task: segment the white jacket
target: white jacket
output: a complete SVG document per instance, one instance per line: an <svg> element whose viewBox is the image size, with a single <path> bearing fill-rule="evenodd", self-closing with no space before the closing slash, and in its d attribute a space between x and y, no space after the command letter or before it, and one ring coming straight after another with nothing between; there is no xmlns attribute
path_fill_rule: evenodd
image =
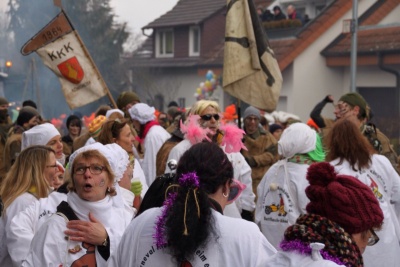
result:
<svg viewBox="0 0 400 267"><path fill-rule="evenodd" d="M9 252L14 252L14 249L18 249L18 248L7 242L8 236L11 232L10 227L11 222L13 218L31 204L37 201L36 197L29 193L24 193L16 198L11 204L5 211L5 212L0 219L0 266L13 266L12 260L10 256ZM14 266L19 266L18 264Z"/></svg>
<svg viewBox="0 0 400 267"><path fill-rule="evenodd" d="M23 261L22 266L62 266L66 267L71 265L76 260L87 254L86 244L81 242L73 241L66 239L64 233L67 229L66 225L68 221L64 217L54 213L39 229L32 240L29 253L25 261ZM116 252L123 233L130 222L129 214L123 206L119 208L115 206L112 197L107 196L102 200L95 202L89 202L82 200L73 192L69 192L67 196L68 203L74 211L77 216L80 220L88 221L88 215L90 211L95 218L99 220L106 229L110 242L110 256ZM108 263L103 258L98 251L98 247L95 245L94 252L95 250L96 263L98 267L107 266ZM78 246L81 250L76 253L69 253L69 250Z"/></svg>
<svg viewBox="0 0 400 267"><path fill-rule="evenodd" d="M231 162L233 166L234 172L234 179L238 180L242 183L246 185L246 188L235 202L226 206L224 210L224 214L228 216L237 218L241 218L241 214L242 210L254 211L255 207L255 195L252 189L251 168L247 163L241 153L237 152L233 153L226 153L224 148L220 148L223 149L228 158ZM192 146L189 140L185 139L178 144L170 151L167 162L172 159L178 161L185 152ZM166 169L166 173L171 172L167 163Z"/></svg>
<svg viewBox="0 0 400 267"><path fill-rule="evenodd" d="M381 208L384 215L384 219L382 229L376 232L380 239L378 243L370 247L368 245L363 255L364 267L373 267L380 266L391 267L399 266L400 258L400 227L396 212L391 203L398 209L400 202L400 178L388 159L381 155L374 154L372 157L372 163L369 169L364 169L360 171L354 171L348 162L344 161L341 165L337 165L340 160L335 160L330 163L335 167L335 170L340 174L352 175L371 188L378 200Z"/></svg>
<svg viewBox="0 0 400 267"><path fill-rule="evenodd" d="M144 157L141 165L145 175L148 186L151 186L152 182L156 179L156 156L159 150L166 140L170 138L170 134L162 127L158 125L153 125L150 129L147 134L144 141Z"/></svg>
<svg viewBox="0 0 400 267"><path fill-rule="evenodd" d="M291 225L293 225L299 216L306 213L306 205L310 202L305 193L305 189L309 184L306 178L306 175L309 165L297 163L289 162L285 159L277 162L267 171L257 188L257 192L258 196L255 215L255 221L260 227L262 232L267 239L277 250L281 241L282 241L285 230Z"/></svg>
<svg viewBox="0 0 400 267"><path fill-rule="evenodd" d="M253 223L244 220L227 217L222 215L212 209L212 216L214 217L215 227L218 237L211 235L209 241L204 248L199 248L192 259L190 260L191 266L216 266L243 267L264 266L268 258L273 255L276 251L260 232L257 226ZM163 208L154 208L146 211L138 217L134 219L125 232L117 252L113 257L111 266L152 266L175 267L177 264L172 261L172 257L163 249L157 249L152 236L155 230L155 223Z"/></svg>

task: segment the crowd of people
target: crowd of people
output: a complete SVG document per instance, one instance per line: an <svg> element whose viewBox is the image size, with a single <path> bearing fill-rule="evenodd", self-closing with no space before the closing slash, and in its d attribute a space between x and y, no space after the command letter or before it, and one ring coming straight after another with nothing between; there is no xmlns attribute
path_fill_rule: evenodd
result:
<svg viewBox="0 0 400 267"><path fill-rule="evenodd" d="M326 103L334 103L333 96L328 96L311 110L309 122L303 124L297 116L286 113L265 114L255 107L248 106L242 114L226 116L217 102L209 100L199 100L192 107L184 109L172 101L164 113L142 102L134 92L122 92L117 99L117 107L101 106L95 113L95 117L86 127L78 113L67 116L64 133L43 118L30 101L22 108L15 122L11 122L7 112L8 101L0 97L0 189L1 205L0 232L0 266L259 266L345 266L349 267L396 266L400 259L400 181L397 156L387 137L370 122L371 112L366 100L358 93L344 94L335 105L334 120L320 116ZM243 130L237 126L237 119L242 119Z"/></svg>

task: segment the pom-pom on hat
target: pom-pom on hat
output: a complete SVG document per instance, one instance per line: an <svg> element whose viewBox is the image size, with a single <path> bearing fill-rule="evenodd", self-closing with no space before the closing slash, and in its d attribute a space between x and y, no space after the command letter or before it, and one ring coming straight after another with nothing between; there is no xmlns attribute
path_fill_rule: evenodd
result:
<svg viewBox="0 0 400 267"><path fill-rule="evenodd" d="M89 132L90 136L96 139L100 133L103 124L106 120L106 117L102 115L99 115L90 123L88 127L89 127Z"/></svg>
<svg viewBox="0 0 400 267"><path fill-rule="evenodd" d="M23 132L22 136L21 147L21 151L28 147L35 145L47 145L48 142L54 137L61 134L60 133L57 129L56 129L54 125L50 123L45 123L35 126L28 130Z"/></svg>
<svg viewBox="0 0 400 267"><path fill-rule="evenodd" d="M146 123L155 119L155 108L148 105L144 103L138 103L129 109L129 113L132 119L139 121L140 124L146 124Z"/></svg>
<svg viewBox="0 0 400 267"><path fill-rule="evenodd" d="M307 212L320 215L329 219L337 223L345 229L349 234L360 233L370 229L380 227L383 221L384 217L378 201L369 187L353 176L343 175L338 175L335 171L333 166L325 162L320 163L315 163L310 166L307 173L307 179L310 184L306 189L306 194L310 201L306 208Z"/></svg>

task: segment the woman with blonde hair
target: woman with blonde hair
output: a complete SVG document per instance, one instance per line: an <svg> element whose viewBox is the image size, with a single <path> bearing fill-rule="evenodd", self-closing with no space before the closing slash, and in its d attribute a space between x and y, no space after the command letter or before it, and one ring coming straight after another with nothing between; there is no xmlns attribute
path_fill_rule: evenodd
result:
<svg viewBox="0 0 400 267"><path fill-rule="evenodd" d="M54 150L48 147L42 146L31 146L21 152L5 178L1 184L0 193L4 206L4 210L0 222L0 238L1 242L0 249L0 266L11 266L11 259L8 251L10 249L5 241L10 224L14 216L34 202L41 198L47 197L50 191L49 183L53 180L57 170L56 158Z"/></svg>
<svg viewBox="0 0 400 267"><path fill-rule="evenodd" d="M186 122L186 126L182 125L181 129L186 138L173 148L169 154L167 162L174 160L179 161L184 152L188 150L193 145L206 140L218 144L228 157L232 163L234 170L234 178L247 186L246 188L238 199L230 205L227 205L224 214L232 217L243 218L252 221L253 217L252 213L255 208L255 195L252 190L251 168L246 161L240 151L244 146L242 142L244 131L237 128L237 126L232 124L220 125L220 114L221 110L217 102L209 100L200 100L193 105L188 118ZM167 165L166 172L172 172Z"/></svg>

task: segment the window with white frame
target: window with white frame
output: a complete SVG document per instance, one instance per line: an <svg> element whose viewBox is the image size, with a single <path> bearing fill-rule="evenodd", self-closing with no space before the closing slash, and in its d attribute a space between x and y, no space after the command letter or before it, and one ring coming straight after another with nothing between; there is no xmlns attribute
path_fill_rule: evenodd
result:
<svg viewBox="0 0 400 267"><path fill-rule="evenodd" d="M173 57L174 53L174 40L173 29L168 29L164 30L157 30L156 37L156 57Z"/></svg>
<svg viewBox="0 0 400 267"><path fill-rule="evenodd" d="M200 54L200 27L196 26L192 26L194 27L190 27L189 34L189 56L199 56Z"/></svg>

